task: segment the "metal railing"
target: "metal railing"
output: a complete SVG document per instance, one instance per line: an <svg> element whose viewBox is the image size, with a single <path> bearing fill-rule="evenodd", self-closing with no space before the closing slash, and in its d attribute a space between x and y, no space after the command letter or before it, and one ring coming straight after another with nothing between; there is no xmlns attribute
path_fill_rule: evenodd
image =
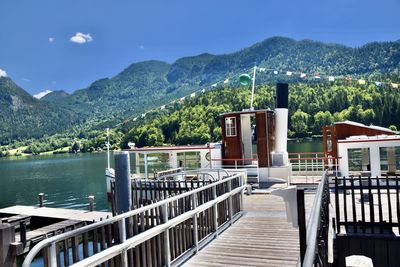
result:
<svg viewBox="0 0 400 267"><path fill-rule="evenodd" d="M303 262L302 266L310 267L315 266L328 266L328 235L330 219L329 212L330 195L329 184L329 178L326 172L324 173L321 181L317 189L310 215L307 223L306 246L306 250Z"/></svg>
<svg viewBox="0 0 400 267"><path fill-rule="evenodd" d="M316 178L320 178L326 170L329 170L330 172L337 173L338 171L337 159L330 157L324 157L323 152L307 152L305 153L289 153L289 157L290 167L291 167L289 180L290 182L294 179L299 178L305 179L304 183L316 183Z"/></svg>
<svg viewBox="0 0 400 267"><path fill-rule="evenodd" d="M240 217L243 205L242 196L245 187L243 174L237 174L204 186L116 216L78 229L49 238L38 243L27 255L22 265L24 267L28 267L39 252L43 253L45 266L62 266L61 262L64 258L64 266L70 265L69 260L76 266L91 266L107 262L109 266L149 266L146 262L153 266L168 266L178 264L197 252L200 248ZM91 243L93 251L87 249Z"/></svg>
<svg viewBox="0 0 400 267"><path fill-rule="evenodd" d="M212 159L210 160L216 162L220 161L222 164L224 169L232 169L239 170L246 169L247 171L247 176L256 178L258 182L259 176L259 162L257 158L234 158L232 159Z"/></svg>

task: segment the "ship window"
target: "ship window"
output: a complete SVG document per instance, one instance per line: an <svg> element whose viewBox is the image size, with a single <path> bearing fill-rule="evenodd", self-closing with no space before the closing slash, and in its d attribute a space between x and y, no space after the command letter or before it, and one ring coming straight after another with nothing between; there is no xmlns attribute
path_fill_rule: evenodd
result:
<svg viewBox="0 0 400 267"><path fill-rule="evenodd" d="M395 173L399 171L400 169L400 147L381 147L380 150L380 163L381 171L384 172L391 173Z"/></svg>
<svg viewBox="0 0 400 267"><path fill-rule="evenodd" d="M227 137L232 136L236 136L236 118L234 117L227 117L229 118L225 118L225 122L226 134Z"/></svg>
<svg viewBox="0 0 400 267"><path fill-rule="evenodd" d="M369 148L356 148L354 149L348 149L348 158L349 170L350 174L357 175L359 175L361 171L369 171L371 170L370 165L370 157Z"/></svg>

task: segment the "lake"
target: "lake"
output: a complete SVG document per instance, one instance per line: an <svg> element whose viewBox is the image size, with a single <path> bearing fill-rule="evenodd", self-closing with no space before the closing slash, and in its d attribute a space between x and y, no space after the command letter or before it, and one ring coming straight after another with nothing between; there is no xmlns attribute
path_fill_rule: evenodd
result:
<svg viewBox="0 0 400 267"><path fill-rule="evenodd" d="M92 194L95 198L95 209L103 211L109 210L110 206L107 200L106 193L106 185L104 173L106 165L106 153L101 153L85 154L65 154L25 157L10 159L4 158L0 160L0 178L2 191L0 195L0 208L15 205L36 205L38 202L38 194L42 192L46 194L45 199L45 205L49 207L58 207L80 209L88 209L88 196ZM288 142L288 152L313 152L322 151L322 144L320 138L311 140L299 142L294 140ZM134 157L131 157L131 170L134 171Z"/></svg>

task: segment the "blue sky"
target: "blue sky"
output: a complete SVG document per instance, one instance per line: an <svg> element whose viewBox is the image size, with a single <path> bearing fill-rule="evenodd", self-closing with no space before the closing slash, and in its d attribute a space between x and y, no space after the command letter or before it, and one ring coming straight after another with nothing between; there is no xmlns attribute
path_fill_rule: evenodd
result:
<svg viewBox="0 0 400 267"><path fill-rule="evenodd" d="M392 41L400 39L400 0L337 0L333 1L321 0L203 0L199 1L183 0L149 0L145 1L121 0L115 1L107 0L2 0L0 7L0 69L31 94L47 90L64 90L69 92L86 87L99 78L114 76L132 63L150 59L155 59L171 62L183 56L196 55L205 52L216 54L230 53L270 37L279 35L299 39L310 39L353 46L360 46L371 41Z"/></svg>

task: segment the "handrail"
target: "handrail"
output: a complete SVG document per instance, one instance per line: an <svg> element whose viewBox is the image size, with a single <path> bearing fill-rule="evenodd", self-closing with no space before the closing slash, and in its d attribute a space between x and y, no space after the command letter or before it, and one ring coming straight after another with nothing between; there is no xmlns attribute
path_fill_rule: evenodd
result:
<svg viewBox="0 0 400 267"><path fill-rule="evenodd" d="M213 161L243 161L254 160L258 160L258 158L234 158L224 159L214 158L210 160Z"/></svg>
<svg viewBox="0 0 400 267"><path fill-rule="evenodd" d="M27 255L24 260L22 267L29 267L33 260L36 255L44 248L56 242L70 238L109 224L115 223L125 219L139 214L144 212L167 204L200 192L224 183L235 179L241 176L241 187L243 190L245 186L243 182L244 179L243 174L239 173L232 176L212 183L184 193L174 196L140 208L118 215L102 221L96 222L92 224L58 235L49 238L41 241L33 247L31 251Z"/></svg>
<svg viewBox="0 0 400 267"><path fill-rule="evenodd" d="M313 267L316 254L315 255L317 244L317 236L319 227L320 219L321 206L326 180L329 179L326 172L325 172L322 177L321 181L317 189L310 215L307 224L307 232L306 236L307 242L306 241L307 247L304 258L303 264L302 266Z"/></svg>
<svg viewBox="0 0 400 267"><path fill-rule="evenodd" d="M217 181L213 175L209 172L217 172L218 176L218 179L219 181L221 176L220 173L223 172L228 176L230 175L228 171L226 169L220 168L205 168L201 169L184 171L176 173L173 173L169 175L165 175L165 176L172 177L188 175L198 174L205 175L210 175L213 181ZM162 178L159 180L163 180L164 176L158 178Z"/></svg>
<svg viewBox="0 0 400 267"><path fill-rule="evenodd" d="M170 228L175 226L203 211L210 208L215 205L223 201L233 195L238 193L246 187L246 185L242 185L241 187L236 188L229 192L222 195L217 198L199 206L196 208L168 221L168 222L155 227L148 230L131 238L126 240L124 243L113 246L94 255L70 266L73 267L80 267L93 266L98 265L107 261L120 254L124 251L128 250L135 247L140 244L162 233Z"/></svg>
<svg viewBox="0 0 400 267"><path fill-rule="evenodd" d="M333 157L306 157L304 158L289 158L289 161L293 161L306 160L324 160L337 159Z"/></svg>

